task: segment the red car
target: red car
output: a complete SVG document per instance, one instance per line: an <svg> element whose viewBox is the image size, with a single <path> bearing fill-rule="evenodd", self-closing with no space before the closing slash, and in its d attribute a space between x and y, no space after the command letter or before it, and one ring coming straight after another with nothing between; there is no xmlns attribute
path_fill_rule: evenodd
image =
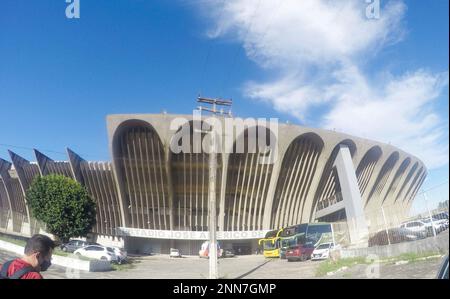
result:
<svg viewBox="0 0 450 299"><path fill-rule="evenodd" d="M288 262L295 261L299 261L297 260L303 261L311 258L312 252L314 251L314 247L313 244L305 244L301 245L297 245L289 247L286 252L286 257L288 261Z"/></svg>

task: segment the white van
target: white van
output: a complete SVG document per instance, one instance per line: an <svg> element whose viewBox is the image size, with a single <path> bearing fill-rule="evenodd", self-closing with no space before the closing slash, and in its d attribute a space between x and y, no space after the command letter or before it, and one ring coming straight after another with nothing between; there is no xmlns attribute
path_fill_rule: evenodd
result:
<svg viewBox="0 0 450 299"><path fill-rule="evenodd" d="M209 258L209 253L210 243L209 241L205 241L201 246L201 248L199 252L199 256L200 258L204 257L205 258ZM216 243L216 245L218 257L221 257L222 255L222 250L220 247L219 243Z"/></svg>

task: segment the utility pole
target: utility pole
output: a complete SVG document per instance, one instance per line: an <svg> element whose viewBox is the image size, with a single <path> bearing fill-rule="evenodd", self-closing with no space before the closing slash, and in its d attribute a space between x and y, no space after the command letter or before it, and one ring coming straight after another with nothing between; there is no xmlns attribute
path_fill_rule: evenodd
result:
<svg viewBox="0 0 450 299"><path fill-rule="evenodd" d="M217 230L217 214L216 191L217 162L216 143L216 134L213 126L211 125L210 131L211 137L210 141L209 166L208 204L209 228L209 249L208 253L209 257L209 279L218 279L218 257L217 238L216 234ZM232 102L231 100L214 99L198 97L197 102L202 103L211 104L213 109L200 106L197 108L201 111L208 111L214 114L224 114L223 108L218 112L216 105L227 106L231 106ZM227 114L231 117L231 108Z"/></svg>
<svg viewBox="0 0 450 299"><path fill-rule="evenodd" d="M433 236L436 237L436 233L433 220L431 213L429 209L428 202L428 198L426 192L424 192L424 197L426 202L426 206L428 213L428 215L430 219L431 227L432 225Z"/></svg>
<svg viewBox="0 0 450 299"><path fill-rule="evenodd" d="M384 222L385 226L385 229L387 236L389 246L391 244L390 241L388 228L386 219L384 209L382 205L381 208L381 209Z"/></svg>
<svg viewBox="0 0 450 299"><path fill-rule="evenodd" d="M218 279L218 253L216 233L217 224L216 201L216 184L217 162L217 158L215 146L215 133L213 128L211 128L211 150L209 156L209 194L208 198L209 206L208 210L209 214L209 236L210 240L209 257L209 279Z"/></svg>
<svg viewBox="0 0 450 299"><path fill-rule="evenodd" d="M222 107L219 111L217 107L218 106L226 106L231 107L232 105L232 100L227 100L216 98L218 99L213 99L199 96L197 99L197 102L202 103L208 104L212 105L212 108L201 106L196 107L201 111L207 111L212 113L213 114L227 115L231 117L232 116L231 109L230 107L227 112Z"/></svg>

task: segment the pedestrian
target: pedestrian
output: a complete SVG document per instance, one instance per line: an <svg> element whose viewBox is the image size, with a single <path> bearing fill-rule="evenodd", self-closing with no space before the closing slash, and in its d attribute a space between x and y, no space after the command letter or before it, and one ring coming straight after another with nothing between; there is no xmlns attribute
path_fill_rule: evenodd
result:
<svg viewBox="0 0 450 299"><path fill-rule="evenodd" d="M47 270L51 265L51 259L53 250L55 247L55 243L47 236L40 234L36 234L29 239L26 244L23 257L8 261L1 266L0 271L0 279L43 279L42 275L39 273Z"/></svg>

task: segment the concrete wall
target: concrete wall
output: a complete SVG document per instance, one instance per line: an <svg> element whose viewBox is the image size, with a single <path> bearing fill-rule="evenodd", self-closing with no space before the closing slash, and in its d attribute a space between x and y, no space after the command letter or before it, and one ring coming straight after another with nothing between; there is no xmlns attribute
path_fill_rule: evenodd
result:
<svg viewBox="0 0 450 299"><path fill-rule="evenodd" d="M426 176L426 167L418 158L391 145L332 131L279 123L277 141L278 149L274 164L264 168L256 163L257 159L247 153L239 159L228 153L221 154L221 178L218 200L218 222L220 230L274 229L278 226L316 221L316 214L318 203L334 198L340 191L332 167L335 150L341 144L347 144L350 148L353 167L358 173L358 181L370 233L379 230L378 211L384 205L387 220L396 217L402 222ZM186 169L205 169L205 165L198 166L195 160L178 173L172 173L172 162L169 147L175 132L170 130L170 124L177 117L192 121L192 115L142 114L108 115L107 126L112 162L97 164L85 161L69 150L69 162L57 162L35 150L37 164L25 160L10 151L15 170L10 162L0 158L0 225L7 225L7 230L32 234L36 229L26 224L31 217L23 194L33 177L50 173L58 173L78 180L88 188L96 202L98 212L96 233L114 235L113 227L119 223L124 227L148 228L157 224L162 229L173 230L176 216L188 217L193 220L183 225L185 230L204 231L206 205L203 200L196 202L205 192L200 176L193 176L185 179L186 190L190 190L189 205L179 209L178 213L176 208L181 202L173 193L174 187L173 180L175 175L190 174ZM128 157L134 166L122 167L119 161L123 161L118 141L126 128L137 129L143 126L151 129L151 138L145 138L138 142L140 151L131 151ZM152 246L142 241L131 241L131 248L136 248L135 244L156 248L163 252L170 247L165 241L153 242ZM228 178L234 170L237 179ZM145 162L151 161L159 162L152 166ZM370 155L376 150L380 155ZM234 217L229 225L228 217ZM401 167L403 161L409 162ZM235 217L237 225L232 224ZM189 253L192 247L186 247ZM280 219L280 215L288 217Z"/></svg>
<svg viewBox="0 0 450 299"><path fill-rule="evenodd" d="M418 158L391 145L332 131L293 125L279 124L277 140L278 148L275 161L268 172L262 171L252 157L244 155L243 161L231 158L236 154L221 154L222 163L221 170L223 174L218 205L220 209L218 222L222 230L242 230L246 228L259 227L266 229L274 229L276 225L287 225L315 221L316 208L319 201L328 199L340 191L329 166L336 148L343 143L351 147L353 167L358 170L358 180L366 217L370 218L381 206L385 202L391 204L385 212L388 218L392 215L398 216L398 211L405 211L405 216L415 194L426 175L425 166ZM171 122L177 118L183 118L188 122L193 120L192 115L142 114L108 115L107 121L110 152L113 159L114 173L126 226L133 227L141 222L145 224L154 222L149 215L138 208L141 195L135 190L142 190L143 181L135 178L131 189L124 185L124 181L131 182L123 172L128 169L120 163L123 159L118 140L129 129L150 128L153 136L163 147L162 151L166 153L170 152L170 145L175 132L170 129ZM169 199L164 208L154 207L150 211L163 211L154 214L156 221L163 216L168 216L172 224L177 199L168 193ZM170 155L157 155L165 160L160 163L171 169ZM174 174L167 171L165 181L171 191L175 187L170 185ZM189 190L196 190L192 198L197 198L201 189L191 181ZM412 160L408 167L399 172L399 168L405 159ZM227 218L231 215L242 221L229 225ZM266 182L260 183L260 173L269 174ZM194 213L200 207L190 206L186 213ZM299 140L304 137L309 140L302 149ZM234 170L239 178L232 180L228 175ZM185 230L198 230L195 225L188 224ZM389 192L392 185L399 185L396 192ZM135 159L134 162L143 164L145 159ZM226 213L228 207L234 208L232 213ZM133 191L133 200L130 200L129 190ZM403 178L411 172L411 179ZM297 144L297 151L293 149L293 144ZM288 171L282 165L293 168ZM414 169L410 169L412 165L419 165ZM288 217L280 220L279 215ZM133 223L131 216L136 218ZM325 195L321 190L327 190Z"/></svg>

